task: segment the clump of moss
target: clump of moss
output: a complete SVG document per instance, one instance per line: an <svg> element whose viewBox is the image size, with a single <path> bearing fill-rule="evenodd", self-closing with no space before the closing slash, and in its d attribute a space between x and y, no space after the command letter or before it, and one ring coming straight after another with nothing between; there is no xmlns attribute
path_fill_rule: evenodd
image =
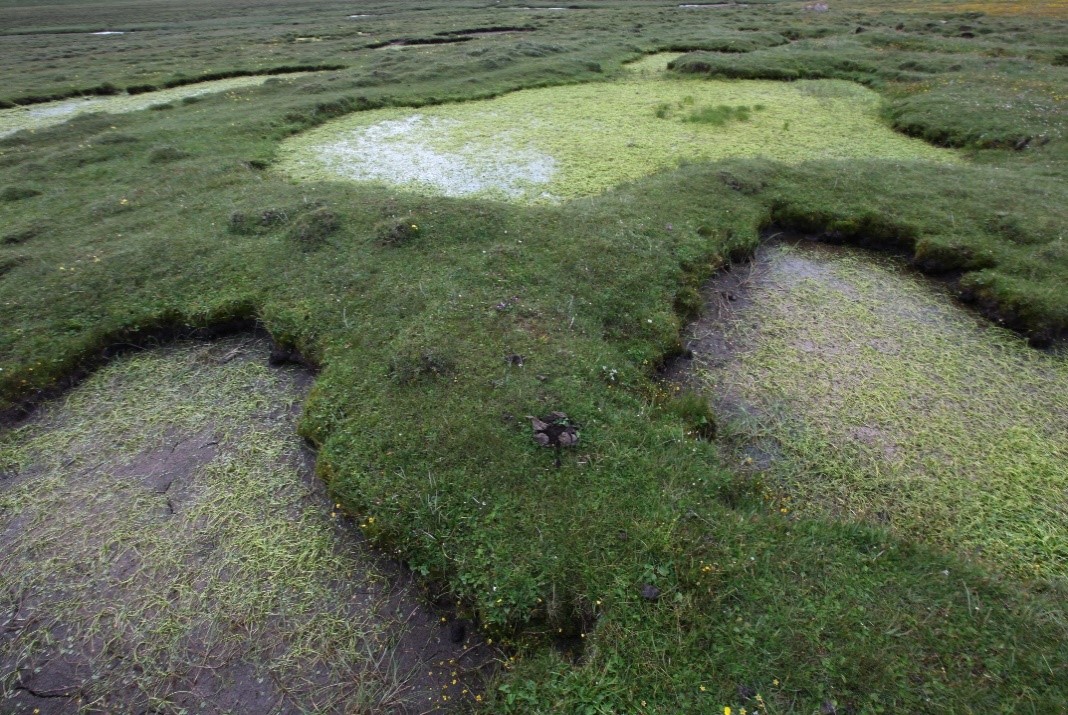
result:
<svg viewBox="0 0 1068 715"><path fill-rule="evenodd" d="M387 219L376 224L374 231L377 242L382 245L393 246L403 245L417 237L420 232L420 228L413 216L405 216L404 217Z"/></svg>
<svg viewBox="0 0 1068 715"><path fill-rule="evenodd" d="M678 417L686 424L689 435L708 440L715 438L717 431L715 416L708 399L700 394L687 391L674 396L664 405L665 411Z"/></svg>
<svg viewBox="0 0 1068 715"><path fill-rule="evenodd" d="M704 124L712 126L722 126L733 121L748 121L751 116L751 107L744 105L734 106L723 104L712 106L706 106L693 110L683 120L690 123Z"/></svg>
<svg viewBox="0 0 1068 715"><path fill-rule="evenodd" d="M25 262L26 260L25 256L14 256L8 258L0 259L0 278L19 265Z"/></svg>
<svg viewBox="0 0 1068 715"><path fill-rule="evenodd" d="M455 361L451 357L438 350L428 349L414 353L401 355L393 358L390 363L390 377L402 385L408 385L425 380L431 380L450 375L454 373L456 369Z"/></svg>
<svg viewBox="0 0 1068 715"><path fill-rule="evenodd" d="M262 233L276 227L289 223L289 214L285 209L267 208L254 212L236 211L231 214L228 220L228 229L230 233L241 235L252 235Z"/></svg>
<svg viewBox="0 0 1068 715"><path fill-rule="evenodd" d="M189 157L189 153L175 147L169 146L162 146L152 150L149 155L149 163L157 164L158 163L168 163Z"/></svg>
<svg viewBox="0 0 1068 715"><path fill-rule="evenodd" d="M41 222L34 222L20 229L4 234L0 240L0 244L7 245L16 245L24 243L42 234L46 230L46 225Z"/></svg>
<svg viewBox="0 0 1068 715"><path fill-rule="evenodd" d="M111 133L103 136L96 140L96 143L106 145L117 145L138 143L139 139L137 137L121 133Z"/></svg>

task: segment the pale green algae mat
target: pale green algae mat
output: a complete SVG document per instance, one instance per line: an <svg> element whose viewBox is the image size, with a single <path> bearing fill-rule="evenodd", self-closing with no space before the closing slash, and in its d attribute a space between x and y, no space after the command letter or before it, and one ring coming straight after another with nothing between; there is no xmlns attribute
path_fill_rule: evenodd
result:
<svg viewBox="0 0 1068 715"><path fill-rule="evenodd" d="M519 91L495 99L415 109L393 108L362 112L332 122L286 141L280 151L280 169L299 180L344 180L376 182L430 194L495 198L526 202L550 202L597 194L613 186L676 166L681 162L756 155L791 163L814 159L876 158L957 162L956 154L894 132L878 119L879 95L859 85L839 80L784 82L663 78L664 56L655 56L633 65L621 81ZM695 113L722 106L748 108L750 116L716 125L691 120Z"/></svg>
<svg viewBox="0 0 1068 715"><path fill-rule="evenodd" d="M276 77L262 76L248 76L191 84L180 87L133 95L98 96L72 99L30 105L9 109L0 109L0 138L24 129L33 131L63 123L78 115L97 112L120 113L137 111L179 100L211 93L230 91L261 85L271 79L282 80Z"/></svg>
<svg viewBox="0 0 1068 715"><path fill-rule="evenodd" d="M729 301L710 306L717 319L694 327L698 384L718 401L721 414L733 414L724 431L737 448L736 460L784 511L882 522L902 534L942 545L1023 577L1068 579L1068 356L1032 350L1023 339L971 313L924 279L859 251L773 244L761 250L751 274L735 275Z"/></svg>

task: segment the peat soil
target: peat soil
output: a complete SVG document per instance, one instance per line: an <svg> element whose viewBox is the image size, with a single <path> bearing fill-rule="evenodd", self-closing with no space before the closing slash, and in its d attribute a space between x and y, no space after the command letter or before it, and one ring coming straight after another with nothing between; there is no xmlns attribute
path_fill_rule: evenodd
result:
<svg viewBox="0 0 1068 715"><path fill-rule="evenodd" d="M31 417L6 435L0 430L0 713L62 714L62 713L129 712L130 713L449 712L478 701L500 655L482 639L473 623L456 616L456 604L444 594L428 594L402 565L370 548L355 520L339 511L325 484L315 475L315 455L295 433L302 402L312 383L311 373L296 365L268 367L271 346L263 337L240 335L211 343L178 344L152 351L164 360L196 365L200 375L251 367L270 377L260 381L254 419L234 429L226 425L227 414L198 423L178 419L178 427L153 423L160 433L137 442L140 449L116 459L106 445L76 438L47 442L49 434L70 429L78 417L62 399L41 405ZM292 567L266 559L266 576L259 583L226 583L256 571L243 571L241 566L205 567L230 547L205 522L230 518L205 505L208 474L220 465L249 463L242 440L273 438L269 461L287 476L265 503L247 505L250 511L282 512L282 521L299 522L294 541L316 542L325 554L309 549L309 559L340 566L336 573L313 574L304 596L266 587L273 567L280 583ZM67 451L35 455L41 459L2 459L26 439L44 436L45 444L60 444ZM112 524L137 524L136 534L166 528L162 550L149 538L119 547ZM239 610L247 585L248 592L264 594L276 604L256 604L257 618ZM202 618L182 622L181 590L188 587ZM166 629L185 629L163 656L151 634L167 638ZM331 626L326 631L307 627L322 613L329 610ZM65 396L75 402L97 375ZM359 663L355 672L340 672L331 663ZM122 377L106 376L120 394L124 388ZM185 388L158 384L159 395ZM170 564L151 564L151 560L164 553ZM98 408L102 422L115 404ZM329 632L332 637L316 641L315 634Z"/></svg>

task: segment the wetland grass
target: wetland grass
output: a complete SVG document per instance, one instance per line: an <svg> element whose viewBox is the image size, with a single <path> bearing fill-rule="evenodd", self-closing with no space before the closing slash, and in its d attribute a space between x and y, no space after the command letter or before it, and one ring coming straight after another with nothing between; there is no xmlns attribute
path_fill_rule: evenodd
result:
<svg viewBox="0 0 1068 715"><path fill-rule="evenodd" d="M725 447L692 432L704 415L688 406L671 409L655 369L679 348L697 285L720 267L751 252L770 223L898 249L928 271L941 272L985 313L1043 343L1068 332L1067 198L1062 19L922 12L909 0L808 12L797 2L700 11L611 0L560 12L439 1L368 5L357 19L333 2L251 3L167 3L137 8L88 2L32 6L1 3L5 98L165 83L214 72L344 63L345 69L181 101L167 111L79 116L57 125L0 139L0 187L30 187L41 194L1 203L0 263L0 409L16 408L100 364L100 356L163 328L186 332L239 318L259 321L279 343L322 367L298 427L319 449L318 472L371 540L464 604L490 639L508 644L507 668L484 696L486 713L735 713L1068 711L1068 631L1059 581L1001 570L938 537L810 512L782 514ZM277 169L290 158L286 142L305 142L334 118L365 128L377 121L480 111L513 102L522 120L534 112L524 97L599 97L608 92L608 117L636 117L632 137L584 123L596 161L577 151L559 203L532 204L484 196L444 197L317 174L297 183ZM521 416L563 411L581 427L582 439L556 470L534 442ZM745 121L712 127L656 118L655 106L691 95L697 106L767 106ZM432 139L432 150L459 154L469 140L500 153L550 154L532 129L498 141L503 124L483 113L485 136ZM498 26L532 27L530 31L386 51L366 49L377 42ZM668 132L722 131L746 150L652 151ZM321 209L336 212L338 224L310 251L292 233L299 217ZM667 50L686 51L671 70L636 75L625 63ZM1000 444L1041 457L1032 434L1004 430ZM700 97L722 88L764 87L775 96ZM233 586L234 598L262 611L267 593ZM827 145L841 128L830 106L864 122ZM1014 468L1064 468L1057 452ZM187 155L172 162L148 161L163 146ZM59 31L64 29L129 31L109 38ZM662 76L667 97L639 89ZM1009 406L1002 412L1031 419L1030 406ZM900 131L958 148L936 148ZM419 234L392 233L401 220ZM784 95L793 111L778 117Z"/></svg>
<svg viewBox="0 0 1068 715"><path fill-rule="evenodd" d="M763 443L775 456L755 477L786 500L793 511L888 524L895 532L940 545L1020 577L1064 581L1068 543L1059 496L1068 486L1063 436L1068 429L1068 364L1063 355L1036 352L1017 336L985 324L912 275L853 251L842 255L780 244L762 251L743 307L722 324L698 329L722 332L722 343L734 346L724 366L698 360L701 381L737 418L733 426L741 461L745 451Z"/></svg>

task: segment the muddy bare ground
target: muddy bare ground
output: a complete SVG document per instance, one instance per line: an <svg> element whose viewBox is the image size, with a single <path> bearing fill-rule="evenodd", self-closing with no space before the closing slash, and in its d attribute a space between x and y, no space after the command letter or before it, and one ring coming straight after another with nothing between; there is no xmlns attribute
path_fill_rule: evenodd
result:
<svg viewBox="0 0 1068 715"><path fill-rule="evenodd" d="M314 455L296 436L296 420L312 377L295 367L268 368L269 343L247 336L206 344L186 344L123 358L103 369L61 401L43 406L27 423L0 435L0 713L158 713L439 712L476 700L497 656L469 623L455 618L446 598L427 597L403 568L369 549L354 521L339 512L314 472Z"/></svg>

